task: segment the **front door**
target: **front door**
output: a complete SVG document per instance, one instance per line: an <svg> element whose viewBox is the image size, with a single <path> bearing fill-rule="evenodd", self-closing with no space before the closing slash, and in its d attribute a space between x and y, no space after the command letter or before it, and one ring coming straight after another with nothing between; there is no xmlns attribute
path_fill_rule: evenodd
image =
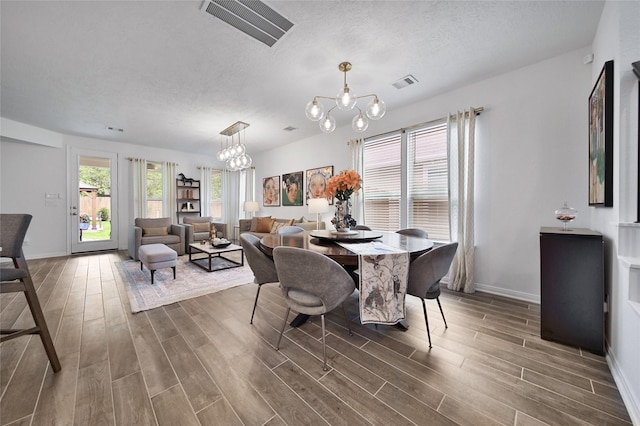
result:
<svg viewBox="0 0 640 426"><path fill-rule="evenodd" d="M69 152L70 186L69 226L72 253L80 253L93 251L118 249L118 240L117 177L117 154L76 148L71 148Z"/></svg>

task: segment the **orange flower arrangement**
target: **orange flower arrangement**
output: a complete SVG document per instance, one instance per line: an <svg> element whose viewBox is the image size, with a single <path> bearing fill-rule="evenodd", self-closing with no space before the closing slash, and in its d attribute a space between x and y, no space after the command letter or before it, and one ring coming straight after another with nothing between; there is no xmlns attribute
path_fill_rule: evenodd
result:
<svg viewBox="0 0 640 426"><path fill-rule="evenodd" d="M327 197L333 196L342 201L348 200L353 193L357 193L361 188L362 179L358 173L354 170L343 170L338 174L328 179L324 195Z"/></svg>

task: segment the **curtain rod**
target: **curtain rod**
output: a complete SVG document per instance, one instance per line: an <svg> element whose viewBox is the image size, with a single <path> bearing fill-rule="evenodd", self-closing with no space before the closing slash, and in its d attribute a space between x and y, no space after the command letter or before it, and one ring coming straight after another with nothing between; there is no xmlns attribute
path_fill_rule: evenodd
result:
<svg viewBox="0 0 640 426"><path fill-rule="evenodd" d="M130 161L139 160L144 160L149 163L165 163L172 164L176 166L179 166L179 164L165 161L157 161L147 160L143 158L127 157L125 159Z"/></svg>
<svg viewBox="0 0 640 426"><path fill-rule="evenodd" d="M197 166L196 168L201 170L202 169L220 170L220 171L224 170L224 169L212 167L202 166ZM253 166L250 167L246 169L251 169L255 170L255 167Z"/></svg>
<svg viewBox="0 0 640 426"><path fill-rule="evenodd" d="M433 124L437 122L443 121L447 119L447 117L443 117L431 120L419 123L411 126L398 129L391 131L386 132L374 135L362 139L370 139L377 138L385 136L399 132L405 132L412 129L419 127L424 127L422 126ZM484 110L483 106L478 108L473 108L476 115L480 115ZM467 116L469 112L465 110L465 116ZM346 144L349 145L350 141Z"/></svg>

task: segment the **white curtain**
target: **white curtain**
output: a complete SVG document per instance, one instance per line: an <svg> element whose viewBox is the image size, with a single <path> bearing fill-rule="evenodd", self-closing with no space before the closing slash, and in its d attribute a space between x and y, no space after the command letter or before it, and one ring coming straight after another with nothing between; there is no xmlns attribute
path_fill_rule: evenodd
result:
<svg viewBox="0 0 640 426"><path fill-rule="evenodd" d="M202 217L206 217L211 216L209 199L211 199L211 174L212 168L204 167L200 167L201 197L201 211Z"/></svg>
<svg viewBox="0 0 640 426"><path fill-rule="evenodd" d="M254 166L244 170L245 174L245 192L244 190L245 197L245 201L256 201L255 194L255 170Z"/></svg>
<svg viewBox="0 0 640 426"><path fill-rule="evenodd" d="M178 223L177 216L177 202L176 173L176 163L164 162L162 165L163 189L163 217L171 217L171 223Z"/></svg>
<svg viewBox="0 0 640 426"><path fill-rule="evenodd" d="M146 174L147 170L147 163L145 159L131 158L131 180L133 186L131 192L133 199L131 204L132 208L131 215L131 219L140 218L146 218L147 216L146 206L147 184L147 178Z"/></svg>
<svg viewBox="0 0 640 426"><path fill-rule="evenodd" d="M222 173L222 200L238 200L240 193L240 173L223 170ZM239 222L240 213L239 204L234 202L224 202L222 207L223 213L222 221L227 224L227 235L232 235L234 239L236 237L231 233L233 229L232 226L237 225Z"/></svg>
<svg viewBox="0 0 640 426"><path fill-rule="evenodd" d="M366 185L363 174L364 169L363 166L363 139L354 139L347 142L351 150L352 158L352 169L356 171L363 179L362 186ZM357 195L355 193L351 198L352 202L351 213L354 219L360 224L365 224L364 199L364 191L362 188Z"/></svg>
<svg viewBox="0 0 640 426"><path fill-rule="evenodd" d="M455 115L449 115L448 123L449 171L450 206L450 229L452 241L457 241L459 245L451 267L448 289L470 293L475 292L474 283L474 163L475 123L476 111L472 108L467 111L459 112Z"/></svg>

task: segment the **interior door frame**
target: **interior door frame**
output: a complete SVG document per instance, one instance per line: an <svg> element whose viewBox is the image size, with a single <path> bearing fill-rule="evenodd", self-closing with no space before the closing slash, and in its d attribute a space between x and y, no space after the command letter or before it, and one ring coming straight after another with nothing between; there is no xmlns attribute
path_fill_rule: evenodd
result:
<svg viewBox="0 0 640 426"><path fill-rule="evenodd" d="M118 189L117 191L118 175L118 153L88 149L77 147L68 147L67 158L68 194L67 199L69 200L68 211L67 233L68 239L67 245L68 247L67 251L72 254L106 250L117 250L119 247ZM80 241L79 236L80 229L77 225L79 210L79 191L78 187L79 177L79 157L90 157L107 158L110 160L111 174L111 209L110 213L111 233L109 240L89 241Z"/></svg>

